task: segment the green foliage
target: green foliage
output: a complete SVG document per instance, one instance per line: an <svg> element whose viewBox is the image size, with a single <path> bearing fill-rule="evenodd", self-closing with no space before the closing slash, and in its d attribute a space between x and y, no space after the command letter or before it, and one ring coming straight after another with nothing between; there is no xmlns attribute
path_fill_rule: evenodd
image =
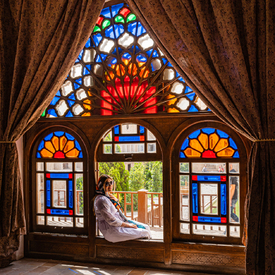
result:
<svg viewBox="0 0 275 275"><path fill-rule="evenodd" d="M83 214L83 192L77 192L79 195L79 214ZM76 190L83 190L83 177L79 177L78 179L77 177L76 184Z"/></svg>

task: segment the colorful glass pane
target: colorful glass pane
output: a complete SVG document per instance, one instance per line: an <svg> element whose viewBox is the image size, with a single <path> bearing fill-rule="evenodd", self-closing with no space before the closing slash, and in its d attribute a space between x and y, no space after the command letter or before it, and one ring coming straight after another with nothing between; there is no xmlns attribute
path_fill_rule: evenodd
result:
<svg viewBox="0 0 275 275"><path fill-rule="evenodd" d="M88 117L94 115L102 115L131 114L142 113L146 114L167 113L208 112L208 108L198 97L179 75L158 47L126 3L121 3L103 9L97 21L96 25L85 46L79 55L65 81L47 109L43 114L44 118L61 117Z"/></svg>
<svg viewBox="0 0 275 275"><path fill-rule="evenodd" d="M204 128L195 131L188 136L183 142L181 148L180 154L180 158L190 157L191 158L209 158L226 157L230 157L239 158L239 154L238 149L236 144L233 140L229 135L222 131L214 128Z"/></svg>
<svg viewBox="0 0 275 275"><path fill-rule="evenodd" d="M72 158L83 158L83 155L81 147L77 140L71 135L67 133L59 131L57 131L48 135L39 143L36 154L37 158L53 158L57 159Z"/></svg>

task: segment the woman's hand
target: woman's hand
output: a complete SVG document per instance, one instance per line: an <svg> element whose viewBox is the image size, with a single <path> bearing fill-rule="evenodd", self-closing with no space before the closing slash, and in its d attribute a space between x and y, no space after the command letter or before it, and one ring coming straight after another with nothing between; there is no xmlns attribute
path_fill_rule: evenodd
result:
<svg viewBox="0 0 275 275"><path fill-rule="evenodd" d="M137 229L137 225L131 223L125 222L123 222L121 226L124 227L129 228L133 228Z"/></svg>

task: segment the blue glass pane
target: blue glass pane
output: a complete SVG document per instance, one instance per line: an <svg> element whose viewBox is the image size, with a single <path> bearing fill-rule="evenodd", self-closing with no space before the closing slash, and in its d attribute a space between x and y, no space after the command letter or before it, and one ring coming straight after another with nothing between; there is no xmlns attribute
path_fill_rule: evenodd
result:
<svg viewBox="0 0 275 275"><path fill-rule="evenodd" d="M85 66L83 70L83 75L88 75L89 73L89 72Z"/></svg>
<svg viewBox="0 0 275 275"><path fill-rule="evenodd" d="M121 23L120 25L114 25L115 33L116 38L117 38L122 34L124 33L124 27Z"/></svg>
<svg viewBox="0 0 275 275"><path fill-rule="evenodd" d="M47 113L52 116L54 117L58 117L54 109L49 109L48 111L47 109Z"/></svg>
<svg viewBox="0 0 275 275"><path fill-rule="evenodd" d="M220 177L221 176L216 176L209 175L205 176L197 176L197 180L200 181L214 181L216 182L221 180Z"/></svg>
<svg viewBox="0 0 275 275"><path fill-rule="evenodd" d="M138 23L137 30L137 34L136 34L138 37L147 32L146 31L145 29L139 21Z"/></svg>
<svg viewBox="0 0 275 275"><path fill-rule="evenodd" d="M83 49L82 49L78 57L79 60L82 60L83 52L84 52Z"/></svg>
<svg viewBox="0 0 275 275"><path fill-rule="evenodd" d="M53 133L51 133L45 137L44 140L47 141L51 140L52 136L53 138Z"/></svg>
<svg viewBox="0 0 275 275"><path fill-rule="evenodd" d="M91 70L91 65L86 65L87 68L90 72Z"/></svg>
<svg viewBox="0 0 275 275"><path fill-rule="evenodd" d="M232 139L233 138L229 138L229 142L231 147L235 149L238 149L236 144L235 143Z"/></svg>
<svg viewBox="0 0 275 275"><path fill-rule="evenodd" d="M92 35L94 41L96 46L98 46L102 39L102 35L99 33Z"/></svg>
<svg viewBox="0 0 275 275"><path fill-rule="evenodd" d="M83 155L82 150L79 154L78 158L83 158Z"/></svg>
<svg viewBox="0 0 275 275"><path fill-rule="evenodd" d="M100 63L101 62L101 58L100 55L97 55L95 61L95 62Z"/></svg>
<svg viewBox="0 0 275 275"><path fill-rule="evenodd" d="M76 101L67 100L67 102L71 108L74 104L75 102Z"/></svg>
<svg viewBox="0 0 275 275"><path fill-rule="evenodd" d="M60 97L55 96L51 102L50 105L57 105L55 104L59 101Z"/></svg>
<svg viewBox="0 0 275 275"><path fill-rule="evenodd" d="M101 59L104 61L108 55L106 54L101 54Z"/></svg>
<svg viewBox="0 0 275 275"><path fill-rule="evenodd" d="M65 133L65 137L66 136L68 140L75 140L75 138L71 135L67 133Z"/></svg>
<svg viewBox="0 0 275 275"><path fill-rule="evenodd" d="M36 153L36 158L41 158L41 156L39 152Z"/></svg>
<svg viewBox="0 0 275 275"><path fill-rule="evenodd" d="M38 151L42 150L44 147L44 140L42 140L39 145L38 147Z"/></svg>
<svg viewBox="0 0 275 275"><path fill-rule="evenodd" d="M171 63L169 61L167 65L169 67L173 67Z"/></svg>
<svg viewBox="0 0 275 275"><path fill-rule="evenodd" d="M86 43L85 46L87 48L89 48L91 45L91 38L89 38Z"/></svg>
<svg viewBox="0 0 275 275"><path fill-rule="evenodd" d="M240 157L238 151L236 151L233 156L233 158L239 158Z"/></svg>
<svg viewBox="0 0 275 275"><path fill-rule="evenodd" d="M77 78L79 79L75 79L75 82L79 83L77 84L82 84L82 78Z"/></svg>
<svg viewBox="0 0 275 275"><path fill-rule="evenodd" d="M153 50L154 49L151 49L146 52L148 56L148 58L151 54ZM154 54L154 53L153 52L153 54Z"/></svg>
<svg viewBox="0 0 275 275"><path fill-rule="evenodd" d="M143 126L139 126L140 130L140 134L144 134L145 132L145 128Z"/></svg>
<svg viewBox="0 0 275 275"><path fill-rule="evenodd" d="M199 216L198 218L198 222L204 222L217 223L221 223L221 218L219 217L207 217Z"/></svg>
<svg viewBox="0 0 275 275"><path fill-rule="evenodd" d="M153 53L153 57L159 57L159 55L157 51L155 50Z"/></svg>
<svg viewBox="0 0 275 275"><path fill-rule="evenodd" d="M73 208L73 184L72 180L69 180L69 208Z"/></svg>
<svg viewBox="0 0 275 275"><path fill-rule="evenodd" d="M74 93L72 93L68 98L72 100L76 100Z"/></svg>
<svg viewBox="0 0 275 275"><path fill-rule="evenodd" d="M78 142L78 141L75 140L75 146L80 152L82 150Z"/></svg>
<svg viewBox="0 0 275 275"><path fill-rule="evenodd" d="M119 125L116 125L114 128L114 133L115 135L119 135Z"/></svg>
<svg viewBox="0 0 275 275"><path fill-rule="evenodd" d="M185 139L181 147L181 150L185 150L189 145L189 140L187 139Z"/></svg>
<svg viewBox="0 0 275 275"><path fill-rule="evenodd" d="M101 14L102 15L107 18L111 18L111 13L109 7L107 8L102 9Z"/></svg>
<svg viewBox="0 0 275 275"><path fill-rule="evenodd" d="M187 97L192 101L193 101L195 96L196 96L195 93L192 93L185 96Z"/></svg>
<svg viewBox="0 0 275 275"><path fill-rule="evenodd" d="M128 53L124 53L123 56L123 58L125 58L129 60L131 59L131 55Z"/></svg>
<svg viewBox="0 0 275 275"><path fill-rule="evenodd" d="M62 131L58 131L54 132L55 135L59 137L63 136L64 134L64 132Z"/></svg>
<svg viewBox="0 0 275 275"><path fill-rule="evenodd" d="M139 55L136 57L137 61L142 62L146 62L147 60L147 58L146 57L142 55Z"/></svg>
<svg viewBox="0 0 275 275"><path fill-rule="evenodd" d="M202 132L207 134L211 134L215 132L215 129L213 128L204 128L203 127Z"/></svg>
<svg viewBox="0 0 275 275"><path fill-rule="evenodd" d="M197 184L193 183L192 186L192 205L193 213L196 213L194 214L198 213L198 188Z"/></svg>
<svg viewBox="0 0 275 275"><path fill-rule="evenodd" d="M228 138L229 136L229 135L222 131L217 129L217 131L218 135L222 138Z"/></svg>
<svg viewBox="0 0 275 275"><path fill-rule="evenodd" d="M59 209L51 209L51 214L58 215L69 215L69 210Z"/></svg>
<svg viewBox="0 0 275 275"><path fill-rule="evenodd" d="M181 76L178 80L185 83L185 81Z"/></svg>
<svg viewBox="0 0 275 275"><path fill-rule="evenodd" d="M50 178L53 179L68 179L69 177L69 173L50 173Z"/></svg>
<svg viewBox="0 0 275 275"><path fill-rule="evenodd" d="M79 84L75 83L74 82L74 86L75 90L81 87Z"/></svg>
<svg viewBox="0 0 275 275"><path fill-rule="evenodd" d="M136 36L136 32L137 22L133 22L135 23L130 23L128 26L128 33L129 31L132 35Z"/></svg>
<svg viewBox="0 0 275 275"><path fill-rule="evenodd" d="M188 111L189 112L198 112L198 110L193 104Z"/></svg>
<svg viewBox="0 0 275 275"><path fill-rule="evenodd" d="M200 130L196 130L196 131L189 135L189 137L190 139L197 138L200 133Z"/></svg>
<svg viewBox="0 0 275 275"><path fill-rule="evenodd" d="M227 210L226 197L226 184L222 184L220 185L221 187L221 215L226 215Z"/></svg>
<svg viewBox="0 0 275 275"><path fill-rule="evenodd" d="M122 3L120 4L114 5L111 7L112 11L112 16L115 17L118 13L120 9L121 8L122 8L124 4Z"/></svg>
<svg viewBox="0 0 275 275"><path fill-rule="evenodd" d="M188 86L186 86L185 93L188 93L194 91Z"/></svg>
<svg viewBox="0 0 275 275"><path fill-rule="evenodd" d="M66 115L64 116L67 117L74 117L74 116L71 111L68 111Z"/></svg>
<svg viewBox="0 0 275 275"><path fill-rule="evenodd" d="M136 141L140 141L140 136L120 136L119 138L119 142L125 142Z"/></svg>
<svg viewBox="0 0 275 275"><path fill-rule="evenodd" d="M109 38L114 39L115 37L113 29L113 27L111 26L105 30L105 36Z"/></svg>
<svg viewBox="0 0 275 275"><path fill-rule="evenodd" d="M56 94L56 96L61 96L61 94L60 89Z"/></svg>
<svg viewBox="0 0 275 275"><path fill-rule="evenodd" d="M182 152L180 152L180 158L186 158L185 154Z"/></svg>
<svg viewBox="0 0 275 275"><path fill-rule="evenodd" d="M51 205L51 185L50 180L46 180L46 191L47 189L46 195L46 199L47 207L50 207Z"/></svg>

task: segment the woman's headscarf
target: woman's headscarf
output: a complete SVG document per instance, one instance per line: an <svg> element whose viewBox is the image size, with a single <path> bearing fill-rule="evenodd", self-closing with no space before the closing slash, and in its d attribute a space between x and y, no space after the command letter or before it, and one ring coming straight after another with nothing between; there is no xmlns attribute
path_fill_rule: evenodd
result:
<svg viewBox="0 0 275 275"><path fill-rule="evenodd" d="M105 182L108 178L112 179L111 177L105 174L104 174L102 175L101 175L97 183L96 188L96 194L104 195L105 196L104 184Z"/></svg>

